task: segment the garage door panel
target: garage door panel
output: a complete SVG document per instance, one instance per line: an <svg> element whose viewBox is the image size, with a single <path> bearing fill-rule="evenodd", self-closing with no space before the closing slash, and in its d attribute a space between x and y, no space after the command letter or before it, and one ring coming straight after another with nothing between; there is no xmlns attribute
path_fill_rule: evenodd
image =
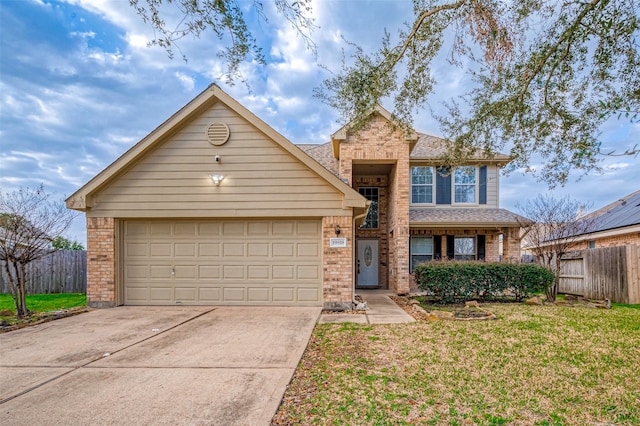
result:
<svg viewBox="0 0 640 426"><path fill-rule="evenodd" d="M294 280L294 265L276 265L272 267L273 279L276 280Z"/></svg>
<svg viewBox="0 0 640 426"><path fill-rule="evenodd" d="M125 256L132 257L147 257L149 254L149 247L147 243L129 243L125 245Z"/></svg>
<svg viewBox="0 0 640 426"><path fill-rule="evenodd" d="M296 248L297 250L297 257L310 257L317 258L319 254L319 243L298 243Z"/></svg>
<svg viewBox="0 0 640 426"><path fill-rule="evenodd" d="M174 229L174 234L176 237L191 236L196 236L196 230L197 224L193 222L180 222L175 224Z"/></svg>
<svg viewBox="0 0 640 426"><path fill-rule="evenodd" d="M220 265L199 265L199 271L198 276L200 280L207 279L220 279Z"/></svg>
<svg viewBox="0 0 640 426"><path fill-rule="evenodd" d="M188 257L193 258L196 254L196 243L175 243L174 245L175 257Z"/></svg>
<svg viewBox="0 0 640 426"><path fill-rule="evenodd" d="M244 236L244 232L245 222L224 222L222 228L223 232L223 236L227 237L232 236L230 237Z"/></svg>
<svg viewBox="0 0 640 426"><path fill-rule="evenodd" d="M172 223L168 222L149 222L149 233L152 238L165 237L172 237Z"/></svg>
<svg viewBox="0 0 640 426"><path fill-rule="evenodd" d="M177 287L179 288L175 288L174 296L176 301L185 302L197 302L197 297L198 289L195 287L181 288Z"/></svg>
<svg viewBox="0 0 640 426"><path fill-rule="evenodd" d="M124 289L125 303L137 305L150 304L160 305L191 304L265 305L270 304L320 306L321 302L322 267L321 224L319 220L259 220L232 220L154 221L132 220L124 223Z"/></svg>
<svg viewBox="0 0 640 426"><path fill-rule="evenodd" d="M174 268L174 276L175 280L182 280L186 279L193 280L197 278L196 269L197 271L197 265L176 265Z"/></svg>
<svg viewBox="0 0 640 426"><path fill-rule="evenodd" d="M150 270L149 279L164 279L171 278L172 274L172 267L168 265L151 265Z"/></svg>
<svg viewBox="0 0 640 426"><path fill-rule="evenodd" d="M273 230L272 235L277 236L294 236L294 224L291 222L274 222L272 226Z"/></svg>
<svg viewBox="0 0 640 426"><path fill-rule="evenodd" d="M297 222L297 236L310 236L314 237L320 235L320 222Z"/></svg>
<svg viewBox="0 0 640 426"><path fill-rule="evenodd" d="M249 222L247 228L247 235L252 237L259 236L268 236L270 229L269 222Z"/></svg>
<svg viewBox="0 0 640 426"><path fill-rule="evenodd" d="M150 297L150 301L155 302L174 303L174 291L172 287L168 286L164 286L160 287L158 286L150 287L150 291L149 293Z"/></svg>
<svg viewBox="0 0 640 426"><path fill-rule="evenodd" d="M248 272L246 277L250 280L266 280L270 279L269 274L270 269L269 265L248 265L247 270Z"/></svg>
<svg viewBox="0 0 640 426"><path fill-rule="evenodd" d="M203 222L197 224L198 234L200 237L215 236L220 236L220 222Z"/></svg>
<svg viewBox="0 0 640 426"><path fill-rule="evenodd" d="M238 287L223 287L223 301L228 302L242 302L246 301L245 294L245 287L236 288Z"/></svg>
<svg viewBox="0 0 640 426"><path fill-rule="evenodd" d="M292 257L294 254L294 243L273 243L272 246L272 252L274 257Z"/></svg>
<svg viewBox="0 0 640 426"><path fill-rule="evenodd" d="M298 301L303 302L320 302L320 293L319 289L315 288L297 288L297 296Z"/></svg>
<svg viewBox="0 0 640 426"><path fill-rule="evenodd" d="M263 243L248 243L247 253L249 257L269 257L269 243L265 242Z"/></svg>
<svg viewBox="0 0 640 426"><path fill-rule="evenodd" d="M149 276L149 265L132 265L130 264L125 267L124 276L128 279L147 279Z"/></svg>
<svg viewBox="0 0 640 426"><path fill-rule="evenodd" d="M247 302L270 302L270 288L256 287L247 287Z"/></svg>
<svg viewBox="0 0 640 426"><path fill-rule="evenodd" d="M149 256L153 258L164 257L168 257L166 258L172 257L172 244L168 243L151 243L149 249Z"/></svg>
<svg viewBox="0 0 640 426"><path fill-rule="evenodd" d="M320 279L320 265L297 265L297 278L300 280L316 280Z"/></svg>
<svg viewBox="0 0 640 426"><path fill-rule="evenodd" d="M208 286L206 287L201 287L198 289L199 301L205 303L212 303L221 301L221 288L214 286ZM207 285L205 282L203 285Z"/></svg>
<svg viewBox="0 0 640 426"><path fill-rule="evenodd" d="M296 297L296 292L295 288L291 287L273 287L273 302L293 302L296 300L295 295Z"/></svg>
<svg viewBox="0 0 640 426"><path fill-rule="evenodd" d="M198 243L198 253L200 257L216 257L220 256L220 243Z"/></svg>
<svg viewBox="0 0 640 426"><path fill-rule="evenodd" d="M245 243L223 243L223 257L227 258L228 257L245 257Z"/></svg>
<svg viewBox="0 0 640 426"><path fill-rule="evenodd" d="M245 279L245 265L223 265L223 280L230 280Z"/></svg>

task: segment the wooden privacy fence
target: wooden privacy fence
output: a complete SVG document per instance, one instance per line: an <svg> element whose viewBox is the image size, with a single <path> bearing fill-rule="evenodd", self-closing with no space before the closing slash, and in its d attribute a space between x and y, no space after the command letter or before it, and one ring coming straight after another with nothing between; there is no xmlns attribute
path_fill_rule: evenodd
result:
<svg viewBox="0 0 640 426"><path fill-rule="evenodd" d="M592 299L608 299L615 303L640 304L640 245L628 245L626 246L612 247L586 250L570 253L562 258L558 292L579 295Z"/></svg>
<svg viewBox="0 0 640 426"><path fill-rule="evenodd" d="M78 250L60 250L49 255L37 261L30 263L27 267L27 294L62 293L86 293L86 251ZM11 293L11 289L5 268L4 262L0 262L0 293Z"/></svg>

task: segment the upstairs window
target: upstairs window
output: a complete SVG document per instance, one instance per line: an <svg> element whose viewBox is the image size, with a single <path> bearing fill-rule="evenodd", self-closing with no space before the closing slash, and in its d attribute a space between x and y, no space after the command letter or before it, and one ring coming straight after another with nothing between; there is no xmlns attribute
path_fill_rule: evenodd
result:
<svg viewBox="0 0 640 426"><path fill-rule="evenodd" d="M379 226L379 187L360 187L358 192L366 198L366 199L371 201L368 212L367 216L364 223L359 227L362 229L377 229Z"/></svg>
<svg viewBox="0 0 640 426"><path fill-rule="evenodd" d="M433 260L433 237L411 236L410 253L410 272L413 273L416 266L422 263Z"/></svg>
<svg viewBox="0 0 640 426"><path fill-rule="evenodd" d="M411 204L433 204L433 186L434 176L433 167L418 166L411 168Z"/></svg>
<svg viewBox="0 0 640 426"><path fill-rule="evenodd" d="M463 166L454 168L454 203L477 203L476 192L477 174L475 166Z"/></svg>

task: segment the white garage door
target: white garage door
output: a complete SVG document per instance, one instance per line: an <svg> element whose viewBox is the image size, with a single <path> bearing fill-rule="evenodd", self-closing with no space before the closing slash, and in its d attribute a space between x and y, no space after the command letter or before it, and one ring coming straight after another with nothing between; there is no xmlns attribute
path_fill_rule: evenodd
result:
<svg viewBox="0 0 640 426"><path fill-rule="evenodd" d="M123 230L124 300L125 305L170 305L183 304L218 305L290 305L321 306L322 269L321 224L320 220L255 220L141 221L125 221Z"/></svg>

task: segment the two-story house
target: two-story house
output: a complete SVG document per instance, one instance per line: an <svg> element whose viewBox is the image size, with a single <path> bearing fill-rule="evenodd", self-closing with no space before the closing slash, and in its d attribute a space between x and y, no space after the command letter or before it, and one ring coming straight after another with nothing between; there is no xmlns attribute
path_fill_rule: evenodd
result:
<svg viewBox="0 0 640 426"><path fill-rule="evenodd" d="M88 301L91 306L201 304L322 306L333 309L350 307L356 288L389 288L400 294L410 292L412 270L418 263L440 258L495 261L520 258L518 216L499 207L499 168L510 160L505 155L486 160L479 156L463 166L445 170L438 164L444 141L428 135L401 130L382 107L374 110L367 126L355 132L347 125L333 134L330 142L320 145L294 145L213 84L67 199L67 207L86 212L88 248Z"/></svg>

